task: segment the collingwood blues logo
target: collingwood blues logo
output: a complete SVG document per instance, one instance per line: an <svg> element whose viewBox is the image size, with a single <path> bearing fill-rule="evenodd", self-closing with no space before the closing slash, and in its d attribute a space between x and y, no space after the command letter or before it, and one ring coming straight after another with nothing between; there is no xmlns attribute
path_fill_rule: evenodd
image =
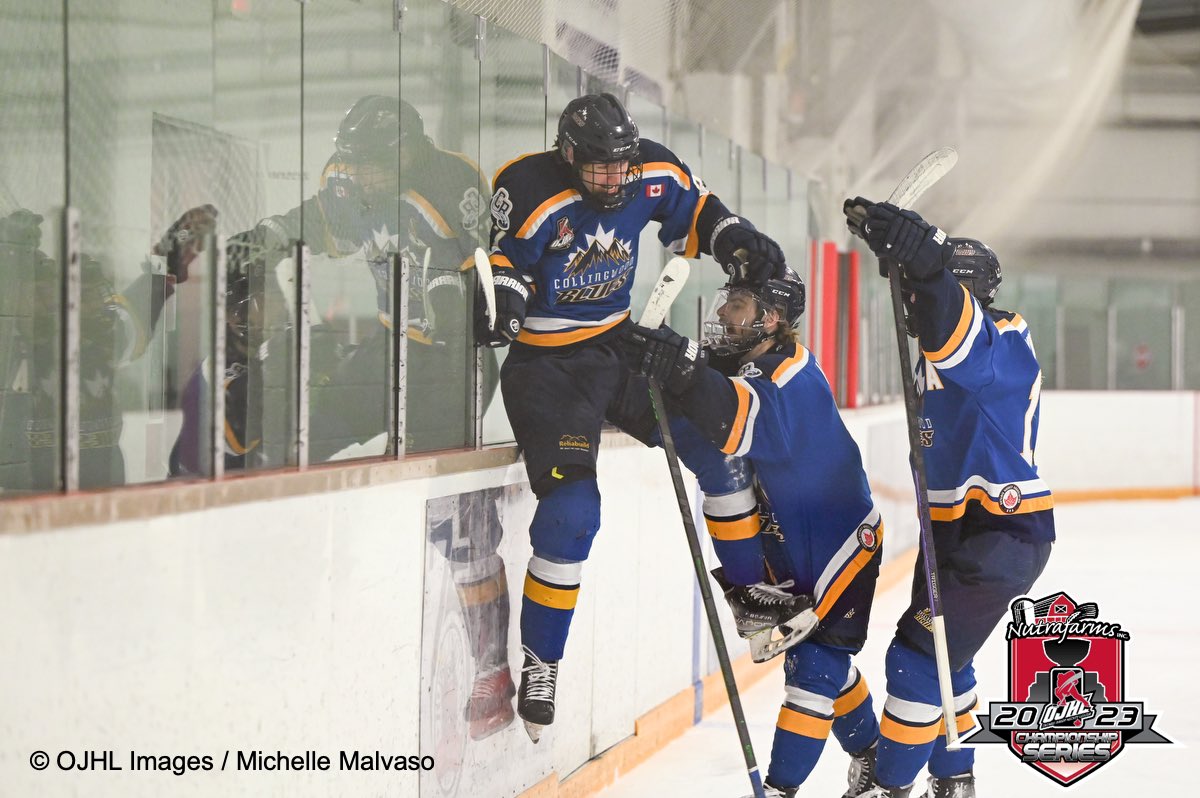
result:
<svg viewBox="0 0 1200 798"><path fill-rule="evenodd" d="M591 301L604 299L622 288L629 279L634 266L631 242L616 239L615 230L605 230L601 223L595 235L584 234L584 246L576 248L568 257L563 269L563 276L555 279L552 284L556 292L556 303Z"/></svg>
<svg viewBox="0 0 1200 798"><path fill-rule="evenodd" d="M1006 743L1018 758L1060 785L1071 785L1108 763L1130 743L1171 743L1151 728L1157 716L1144 713L1143 702L1126 700L1124 685L1124 645L1130 637L1120 624L1101 621L1096 603L1078 603L1063 591L1035 600L1022 596L1011 603L1012 619L1006 632L1009 643L1009 701L990 703L989 714L978 714L979 727L962 740L974 743Z"/></svg>

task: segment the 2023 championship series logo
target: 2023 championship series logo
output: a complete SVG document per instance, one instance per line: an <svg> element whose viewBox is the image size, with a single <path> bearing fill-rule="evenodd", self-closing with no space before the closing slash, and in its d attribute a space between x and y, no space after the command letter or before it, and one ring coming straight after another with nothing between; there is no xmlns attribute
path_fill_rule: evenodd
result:
<svg viewBox="0 0 1200 798"><path fill-rule="evenodd" d="M1131 638L1119 623L1100 621L1097 603L1078 603L1063 591L1035 600L1024 596L1011 602L1012 619L1007 628L1009 647L1009 701L989 703L989 714L978 714L979 726L963 742L980 743L1005 743L1020 759L1061 785L1071 785L1108 763L1130 743L1171 743L1151 728L1156 716L1144 713L1143 702L1126 700L1124 684L1124 644Z"/></svg>

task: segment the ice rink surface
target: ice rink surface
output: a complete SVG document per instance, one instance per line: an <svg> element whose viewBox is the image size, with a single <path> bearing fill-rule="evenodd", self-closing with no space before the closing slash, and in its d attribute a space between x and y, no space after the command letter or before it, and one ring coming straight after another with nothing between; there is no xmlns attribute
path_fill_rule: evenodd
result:
<svg viewBox="0 0 1200 798"><path fill-rule="evenodd" d="M1079 602L1098 602L1100 620L1119 623L1131 638L1125 645L1125 700L1144 702L1146 713L1159 715L1154 727L1174 745L1126 745L1112 761L1065 789L1023 762L1003 744L983 745L977 749L975 771L980 798L1032 798L1039 796L1163 798L1197 793L1195 773L1186 766L1196 755L1190 750L1200 738L1196 725L1200 700L1190 681L1200 658L1200 619L1191 605L1199 576L1196 571L1200 542L1200 499L1065 504L1055 509L1058 540L1046 569L1031 593L1037 598L1062 589ZM603 798L739 798L751 793L728 707L709 717L600 794ZM905 579L878 597L872 612L870 640L856 661L871 686L877 714L883 704L884 656L898 616L907 604L910 585ZM782 667L742 695L759 767L766 773L775 721L783 695ZM1002 626L975 659L980 707L1007 698L1007 646ZM831 736L819 764L797 795L837 798L845 791L848 758ZM916 786L925 784L923 772Z"/></svg>

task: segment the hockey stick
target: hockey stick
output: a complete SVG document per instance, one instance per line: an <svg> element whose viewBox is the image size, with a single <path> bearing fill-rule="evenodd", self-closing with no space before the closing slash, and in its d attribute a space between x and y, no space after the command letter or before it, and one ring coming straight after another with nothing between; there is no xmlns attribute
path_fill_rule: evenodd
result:
<svg viewBox="0 0 1200 798"><path fill-rule="evenodd" d="M918 424L918 404L908 344L898 265L894 259L886 258L897 344L899 350L912 473L916 490L921 546L930 608L935 657L948 750L958 749L959 744L941 594L932 529L926 475ZM958 153L951 147L943 147L926 156L902 179L887 201L898 207L907 208L955 166Z"/></svg>
<svg viewBox="0 0 1200 798"><path fill-rule="evenodd" d="M496 319L496 304L495 289L493 281L493 271L487 253L481 248L476 248L474 252L475 266L484 296L488 321L488 330L494 330Z"/></svg>
<svg viewBox="0 0 1200 798"><path fill-rule="evenodd" d="M755 798L766 798L756 761L737 687L712 592L689 500L686 492L660 387L652 378L648 383L651 400L669 467L672 481L707 618L723 677L748 774ZM671 304L682 289L691 268L684 258L676 257L668 261L649 299L639 322L642 326L656 329L661 325Z"/></svg>

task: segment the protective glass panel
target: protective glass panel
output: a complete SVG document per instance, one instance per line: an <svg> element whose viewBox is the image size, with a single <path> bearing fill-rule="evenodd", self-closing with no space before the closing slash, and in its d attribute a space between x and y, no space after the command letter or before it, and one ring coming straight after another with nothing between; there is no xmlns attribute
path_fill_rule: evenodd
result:
<svg viewBox="0 0 1200 798"><path fill-rule="evenodd" d="M486 180L480 173L480 64L476 56L476 17L432 0L423 0L406 6L401 54L401 95L423 118L423 135L406 137L401 145L401 212L409 274L406 425L407 451L416 452L466 446L474 439L476 357L471 333L473 284L471 254L485 239L487 225Z"/></svg>
<svg viewBox="0 0 1200 798"><path fill-rule="evenodd" d="M1055 277L1024 275L1018 278L1006 279L999 290L994 306L1019 313L1027 323L1043 375L1043 385L1048 388L1057 385L1057 353L1058 283Z"/></svg>
<svg viewBox="0 0 1200 798"><path fill-rule="evenodd" d="M1116 389L1167 389L1171 388L1172 287L1169 283L1126 280L1114 280L1112 287L1112 309L1116 326L1114 351L1109 355L1115 359Z"/></svg>
<svg viewBox="0 0 1200 798"><path fill-rule="evenodd" d="M1183 372L1182 376L1183 382L1182 388L1192 390L1200 389L1200 282L1192 281L1180 284L1180 297L1182 334L1181 339L1182 350L1180 357Z"/></svg>
<svg viewBox="0 0 1200 798"><path fill-rule="evenodd" d="M650 224L642 232L639 243L639 257L631 293L631 306L633 318L637 320L645 306L650 294L667 259L673 255L662 246L658 236L660 225ZM625 106L638 126L640 137L664 144L666 119L664 108L638 95L630 93Z"/></svg>
<svg viewBox="0 0 1200 798"><path fill-rule="evenodd" d="M672 328L683 335L693 338L702 338L702 323L714 309L715 290L725 285L725 276L710 256L703 256L691 261L691 276L671 308L670 318ZM667 144L673 153L691 169L692 174L703 180L705 185L712 188L703 169L703 131L700 126L678 114L667 112ZM720 278L713 278L714 271Z"/></svg>
<svg viewBox="0 0 1200 798"><path fill-rule="evenodd" d="M539 45L521 39L492 25L488 31L482 66L481 111L481 149L483 173L488 176L483 189L485 201L490 202L491 179L508 160L546 149L546 121L548 114L545 89L546 51ZM499 364L509 352L505 349L479 348L483 379L479 386L479 399L483 412L483 443L490 444L512 441L513 435L498 387ZM485 213L478 227L482 246L488 248L487 239L490 234L490 215ZM472 270L468 286L474 295L475 276Z"/></svg>
<svg viewBox="0 0 1200 798"><path fill-rule="evenodd" d="M59 386L60 224L65 188L63 89L62 4L31 0L15 0L0 7L0 102L0 245L0 496L8 497L34 491L52 491L60 486L60 390Z"/></svg>
<svg viewBox="0 0 1200 798"><path fill-rule="evenodd" d="M214 133L204 133L212 152L207 170L213 194L221 198L220 230L227 236L226 277L224 465L227 472L281 467L296 464L297 401L295 252L297 242L305 237L299 205L317 178L301 160L301 13L308 8L286 0L266 0L241 11L219 4L214 7ZM179 447L194 446L194 427L187 421L195 404L207 401L211 369L197 369L189 384L189 392L200 382L202 397L184 402L185 424ZM191 471L196 467L180 457L180 465Z"/></svg>
<svg viewBox="0 0 1200 798"><path fill-rule="evenodd" d="M298 216L310 251L310 289L309 448L310 463L385 453L393 420L392 390L395 270L400 264L409 278L409 352L430 341L421 289L423 242L436 240L423 225L428 215L404 210L426 210L419 202L405 203L400 184L402 147L419 148L422 136L420 115L400 101L400 34L394 30L391 5L334 0L304 6L304 200Z"/></svg>
<svg viewBox="0 0 1200 798"><path fill-rule="evenodd" d="M80 487L96 488L161 479L169 474L172 449L183 422L184 395L190 376L201 367L209 351L203 322L210 308L211 286L205 275L204 237L215 230L225 203L210 163L221 158L226 141L213 126L213 72L194 69L194 64L214 62L214 7L202 4L165 4L151 0L108 0L69 6L68 99L71 117L69 151L70 202L80 210L82 263L80 383Z"/></svg>
<svg viewBox="0 0 1200 798"><path fill-rule="evenodd" d="M1068 280L1061 284L1061 359L1058 365L1061 388L1076 390L1101 389L1110 387L1108 369L1109 294L1107 282L1102 280L1090 281Z"/></svg>

